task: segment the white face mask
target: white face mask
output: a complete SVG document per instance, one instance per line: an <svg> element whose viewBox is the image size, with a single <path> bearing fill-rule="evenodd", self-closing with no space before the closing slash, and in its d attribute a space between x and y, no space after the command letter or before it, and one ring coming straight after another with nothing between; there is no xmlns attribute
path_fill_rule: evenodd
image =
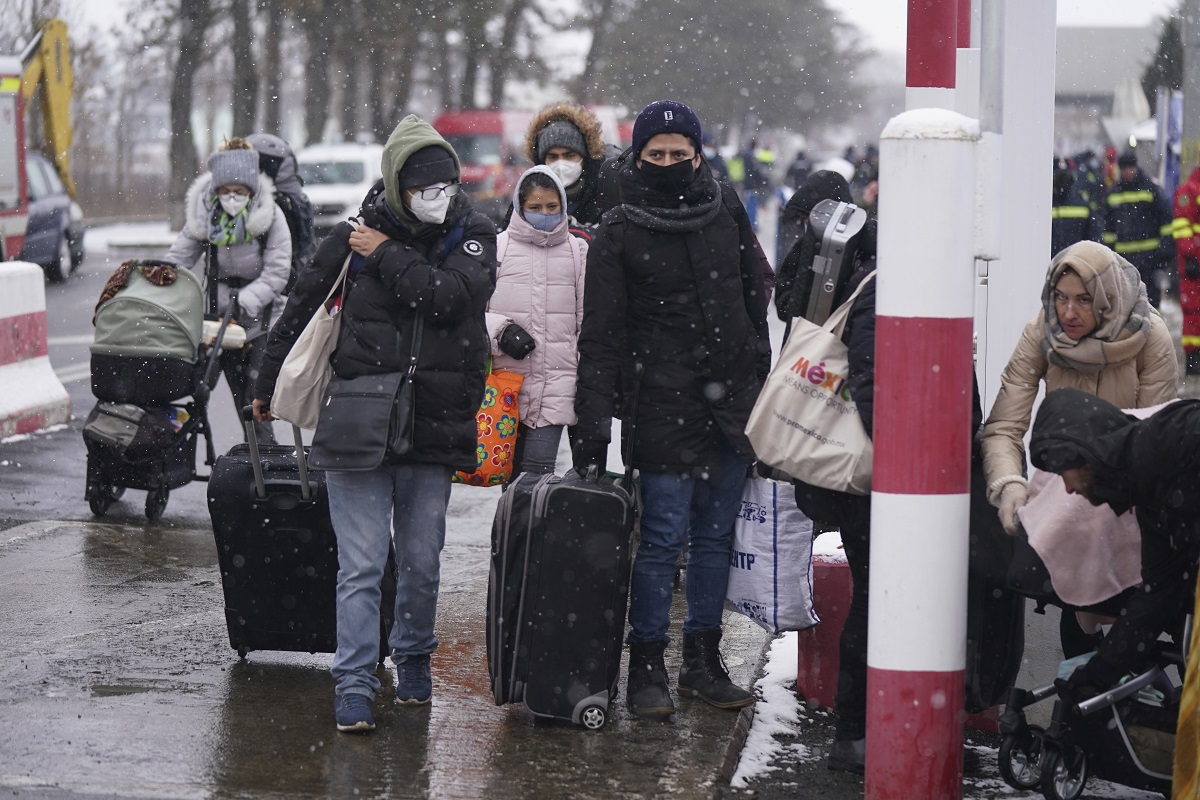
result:
<svg viewBox="0 0 1200 800"><path fill-rule="evenodd" d="M565 187L571 186L578 180L582 173L582 163L560 159L547 166L555 172Z"/></svg>
<svg viewBox="0 0 1200 800"><path fill-rule="evenodd" d="M236 216L247 207L251 199L248 195L244 195L236 193L229 192L219 195L219 202L224 211L230 216Z"/></svg>
<svg viewBox="0 0 1200 800"><path fill-rule="evenodd" d="M445 221L451 200L443 191L435 200L426 200L418 194L414 194L410 201L410 209L414 217L420 221L432 224L440 224Z"/></svg>

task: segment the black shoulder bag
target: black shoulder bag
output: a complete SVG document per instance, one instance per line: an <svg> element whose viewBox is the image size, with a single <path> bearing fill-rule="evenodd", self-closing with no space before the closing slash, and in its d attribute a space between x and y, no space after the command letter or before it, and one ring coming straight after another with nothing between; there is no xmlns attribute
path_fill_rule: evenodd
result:
<svg viewBox="0 0 1200 800"><path fill-rule="evenodd" d="M309 462L316 469L343 471L368 471L379 467L389 457L404 456L412 451L415 407L413 378L419 355L422 331L422 319L420 313L415 318L409 364L406 370L347 379L334 376L327 387L313 439Z"/></svg>

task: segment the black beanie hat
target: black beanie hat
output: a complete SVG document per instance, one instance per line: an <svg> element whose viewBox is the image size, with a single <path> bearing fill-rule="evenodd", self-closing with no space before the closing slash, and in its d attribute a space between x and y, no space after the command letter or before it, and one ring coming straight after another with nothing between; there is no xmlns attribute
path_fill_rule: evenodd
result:
<svg viewBox="0 0 1200 800"><path fill-rule="evenodd" d="M788 204L798 216L807 216L819 202L830 199L848 203L854 202L848 183L842 175L830 170L821 170L811 174L797 191Z"/></svg>
<svg viewBox="0 0 1200 800"><path fill-rule="evenodd" d="M650 104L641 111L635 121L632 136L632 152L635 159L639 159L643 148L653 136L664 133L679 133L689 138L696 149L700 149L702 138L701 124L694 112L686 105L680 102L671 100L660 100Z"/></svg>
<svg viewBox="0 0 1200 800"><path fill-rule="evenodd" d="M437 145L430 145L416 151L406 159L397 174L398 185L401 190L427 186L441 182L449 183L458 180L458 173L453 157L445 148Z"/></svg>
<svg viewBox="0 0 1200 800"><path fill-rule="evenodd" d="M1135 153L1131 151L1126 151L1121 153L1117 160L1118 167L1122 168L1129 167L1136 167L1138 164L1137 157Z"/></svg>

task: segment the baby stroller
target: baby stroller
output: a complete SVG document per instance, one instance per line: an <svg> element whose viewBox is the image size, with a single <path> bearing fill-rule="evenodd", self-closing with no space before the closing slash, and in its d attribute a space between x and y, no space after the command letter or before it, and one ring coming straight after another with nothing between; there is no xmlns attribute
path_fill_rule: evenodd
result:
<svg viewBox="0 0 1200 800"><path fill-rule="evenodd" d="M1149 668L1102 694L1078 702L1061 694L1055 682L1032 690L1013 688L999 723L1002 739L999 751L999 771L1007 784L1019 790L1040 789L1047 800L1075 800L1082 796L1090 775L1134 788L1171 794L1175 733L1180 701L1180 688L1165 671L1174 664L1181 674L1188 655L1164 642L1158 642ZM1027 723L1025 708L1056 695L1049 729ZM1190 639L1190 617L1184 622L1182 638L1175 640L1186 644Z"/></svg>
<svg viewBox="0 0 1200 800"><path fill-rule="evenodd" d="M198 476L195 469L196 440L202 434L206 441L206 465L214 464L215 455L207 413L208 396L215 381L220 345L203 345L204 303L199 279L189 270L160 261L130 261L122 265L110 280L94 318L95 335L91 350L91 385L98 402L82 428L87 452L86 498L94 515L102 517L127 488L146 490L145 513L149 521L160 518L167 504L170 490L208 476ZM231 316L225 315L215 341L219 343Z"/></svg>

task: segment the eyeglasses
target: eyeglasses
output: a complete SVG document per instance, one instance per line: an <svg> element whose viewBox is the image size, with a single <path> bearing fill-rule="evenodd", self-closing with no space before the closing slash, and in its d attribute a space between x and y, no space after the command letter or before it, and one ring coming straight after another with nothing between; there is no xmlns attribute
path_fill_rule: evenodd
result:
<svg viewBox="0 0 1200 800"><path fill-rule="evenodd" d="M413 189L414 195L418 195L423 199L429 201L436 200L444 192L447 197L454 197L461 191L461 184L455 183L450 184L430 186L422 189Z"/></svg>

